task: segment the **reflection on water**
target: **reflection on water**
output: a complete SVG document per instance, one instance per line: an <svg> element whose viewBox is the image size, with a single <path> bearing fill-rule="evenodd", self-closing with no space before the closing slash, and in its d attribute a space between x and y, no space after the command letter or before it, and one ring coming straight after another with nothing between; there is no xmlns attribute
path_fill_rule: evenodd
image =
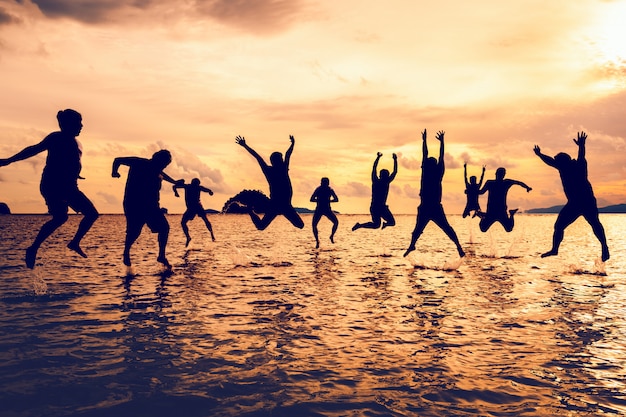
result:
<svg viewBox="0 0 626 417"><path fill-rule="evenodd" d="M129 275L121 261L124 228L122 216L102 216L82 244L90 257L86 261L67 252L64 244L78 219L73 218L40 251L42 265L31 271L22 266L23 251L45 218L40 216L0 216L2 262L0 269L0 402L3 416L162 416L265 416L357 416L590 415L626 413L626 307L625 216L602 216L613 257L606 265L597 262L601 248L584 222L575 223L567 232L559 257L540 259L539 254L549 248L554 216L520 216L515 230L510 235L494 226L488 234L478 233L475 221L449 216L469 256L459 261L454 247L438 228L429 226L411 256L402 258L414 224L414 216L398 216L398 226L380 231L349 231L359 216L343 216L334 246L326 241L318 251L309 227L298 231L280 218L265 232L256 232L246 216L220 215L211 218L218 241L212 242L202 223L190 223L194 239L187 249L177 216L169 216L172 229L168 254L175 270L165 275L156 262L156 237L145 230L134 248L135 270ZM321 222L320 234L330 233Z"/></svg>

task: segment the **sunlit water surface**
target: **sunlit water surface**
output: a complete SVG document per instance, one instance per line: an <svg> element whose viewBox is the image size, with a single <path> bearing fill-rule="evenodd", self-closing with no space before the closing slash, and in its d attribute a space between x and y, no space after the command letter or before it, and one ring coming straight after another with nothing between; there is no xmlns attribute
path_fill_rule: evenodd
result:
<svg viewBox="0 0 626 417"><path fill-rule="evenodd" d="M75 216L43 246L34 271L23 267L24 251L47 216L0 216L0 416L19 416L447 416L626 415L626 215L602 215L613 257L605 264L599 263L600 247L584 220L569 227L559 257L540 259L539 254L549 249L554 215L518 215L515 230L507 235L499 225L482 234L473 220L449 216L468 255L461 263L452 244L434 225L429 225L411 257L403 258L415 220L413 216L400 216L394 229L349 231L353 223L367 217L342 215L334 246L327 239L331 226L324 220L320 223L321 249L315 249L308 215L305 230L297 230L280 217L264 232L254 230L248 216L211 215L217 241L213 243L201 220L191 222L192 245L185 249L179 216L169 216L172 231L167 253L174 272L164 275L156 262L156 237L146 229L133 249L133 276L121 263L124 228L123 216L103 215L82 243L90 258L81 259L64 247L80 219Z"/></svg>

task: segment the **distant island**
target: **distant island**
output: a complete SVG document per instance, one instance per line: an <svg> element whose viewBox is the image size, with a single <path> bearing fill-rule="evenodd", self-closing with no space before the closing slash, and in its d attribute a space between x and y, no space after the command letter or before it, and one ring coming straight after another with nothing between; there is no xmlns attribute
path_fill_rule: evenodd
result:
<svg viewBox="0 0 626 417"><path fill-rule="evenodd" d="M559 213L563 206L564 205L559 205L546 208L538 208L526 210L525 213L532 214L548 214ZM618 204L616 205L612 205L600 208L597 210L601 213L626 213L626 204Z"/></svg>
<svg viewBox="0 0 626 417"><path fill-rule="evenodd" d="M9 207L6 203L0 202L0 214L11 214L10 208Z"/></svg>

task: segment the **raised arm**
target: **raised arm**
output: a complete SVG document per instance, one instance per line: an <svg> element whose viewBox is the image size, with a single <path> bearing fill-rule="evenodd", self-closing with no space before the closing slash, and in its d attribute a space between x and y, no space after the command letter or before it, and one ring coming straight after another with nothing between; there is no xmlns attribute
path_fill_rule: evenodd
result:
<svg viewBox="0 0 626 417"><path fill-rule="evenodd" d="M389 178L389 182L393 181L397 173L398 168L397 155L398 154L393 153L393 155L392 155L394 163L393 170Z"/></svg>
<svg viewBox="0 0 626 417"><path fill-rule="evenodd" d="M289 166L290 158L294 148L295 143L295 139L293 135L290 135L289 138L291 143L285 154L285 164L287 167L288 168Z"/></svg>
<svg viewBox="0 0 626 417"><path fill-rule="evenodd" d="M21 151L14 155L8 158L4 159L0 159L0 167L8 165L15 162L29 158L38 154L47 149L45 139L39 143L25 148Z"/></svg>
<svg viewBox="0 0 626 417"><path fill-rule="evenodd" d="M267 166L266 162L263 159L260 155L249 146L247 144L244 137L240 136L237 136L235 140L236 140L236 143L243 147L245 149L257 160L259 164L262 168L266 168Z"/></svg>
<svg viewBox="0 0 626 417"><path fill-rule="evenodd" d="M371 175L372 181L376 181L378 179L377 172L377 168L380 158L382 157L382 153L378 151L377 156L374 162L372 171Z"/></svg>
<svg viewBox="0 0 626 417"><path fill-rule="evenodd" d="M468 187L470 185L468 181L467 172L467 164L465 161L464 166L464 178L465 186ZM481 178L481 183L482 181L482 176ZM483 173L484 175L484 171L483 169Z"/></svg>
<svg viewBox="0 0 626 417"><path fill-rule="evenodd" d="M440 148L438 164L443 168L445 168L444 153L444 138L445 132L443 131L438 131L436 135L436 139L440 141Z"/></svg>
<svg viewBox="0 0 626 417"><path fill-rule="evenodd" d="M181 180L184 182L177 183L172 186L173 191L176 197L179 197L178 188L185 188L184 180Z"/></svg>
<svg viewBox="0 0 626 417"><path fill-rule="evenodd" d="M582 131L577 134L578 138L573 140L578 146L579 147L578 156L578 161L581 162L586 162L585 158L586 154L586 141L587 137L586 132Z"/></svg>
<svg viewBox="0 0 626 417"><path fill-rule="evenodd" d="M529 192L533 189L532 188L528 186L528 185L521 181L515 180L511 180L513 184L518 185L526 189L527 192Z"/></svg>
<svg viewBox="0 0 626 417"><path fill-rule="evenodd" d="M422 138L423 142L422 147L422 167L423 169L426 159L427 161L428 156L427 137L427 131L425 128L422 134Z"/></svg>
<svg viewBox="0 0 626 417"><path fill-rule="evenodd" d="M112 166L112 177L117 178L121 177L118 171L121 165L131 166L138 160L142 158L134 157L119 157L114 159Z"/></svg>
<svg viewBox="0 0 626 417"><path fill-rule="evenodd" d="M540 147L537 145L534 146L534 151L537 156L545 163L550 166L556 168L556 162L555 162L554 158L548 156L542 153L541 152Z"/></svg>
<svg viewBox="0 0 626 417"><path fill-rule="evenodd" d="M484 165L482 168L482 171L479 183L478 184L479 187L481 187L483 182L485 172L486 168Z"/></svg>
<svg viewBox="0 0 626 417"><path fill-rule="evenodd" d="M200 186L200 190L204 192L206 192L210 195L212 195L215 193L212 190L206 187L202 186Z"/></svg>

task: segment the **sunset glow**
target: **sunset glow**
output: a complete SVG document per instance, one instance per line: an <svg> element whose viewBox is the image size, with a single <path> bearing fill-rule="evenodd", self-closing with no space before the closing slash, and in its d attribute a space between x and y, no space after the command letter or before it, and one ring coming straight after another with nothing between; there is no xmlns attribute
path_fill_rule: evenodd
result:
<svg viewBox="0 0 626 417"><path fill-rule="evenodd" d="M447 213L460 213L464 205L463 162L467 162L470 175L477 175L484 164L491 179L497 166L506 166L509 176L530 184L533 192L511 191L509 206L524 209L562 204L565 200L557 172L543 164L531 151L536 143L548 154L577 152L572 140L581 129L588 133L589 176L600 206L626 202L626 123L623 115L626 102L626 1L488 1L470 3L453 0L434 3L406 1L376 2L344 1L182 1L140 2L59 0L54 2L0 0L0 85L3 103L0 115L0 158L6 158L57 129L55 114L59 109L74 108L83 114L83 190L102 213L121 213L124 181L111 178L111 162L116 156L148 156L162 147L171 150L175 162L166 170L171 176L188 180L197 177L216 194L203 198L205 207L220 209L226 200L245 188L268 190L257 163L233 141L240 134L266 159L272 151L286 151L291 133L296 139L290 172L294 190L294 206L313 208L308 199L323 175L328 177L340 200L334 207L342 213L366 213L369 207L371 166L378 151L384 154L379 167L391 168L393 152L399 154L400 168L388 198L392 212L413 214L418 203L421 149L420 131L428 129L432 152L436 152L435 131L446 130L446 168L443 203ZM38 187L45 156L41 155L0 169L0 201L6 202L14 213L43 213L47 210ZM185 203L164 188L161 203L173 213L183 212Z"/></svg>

